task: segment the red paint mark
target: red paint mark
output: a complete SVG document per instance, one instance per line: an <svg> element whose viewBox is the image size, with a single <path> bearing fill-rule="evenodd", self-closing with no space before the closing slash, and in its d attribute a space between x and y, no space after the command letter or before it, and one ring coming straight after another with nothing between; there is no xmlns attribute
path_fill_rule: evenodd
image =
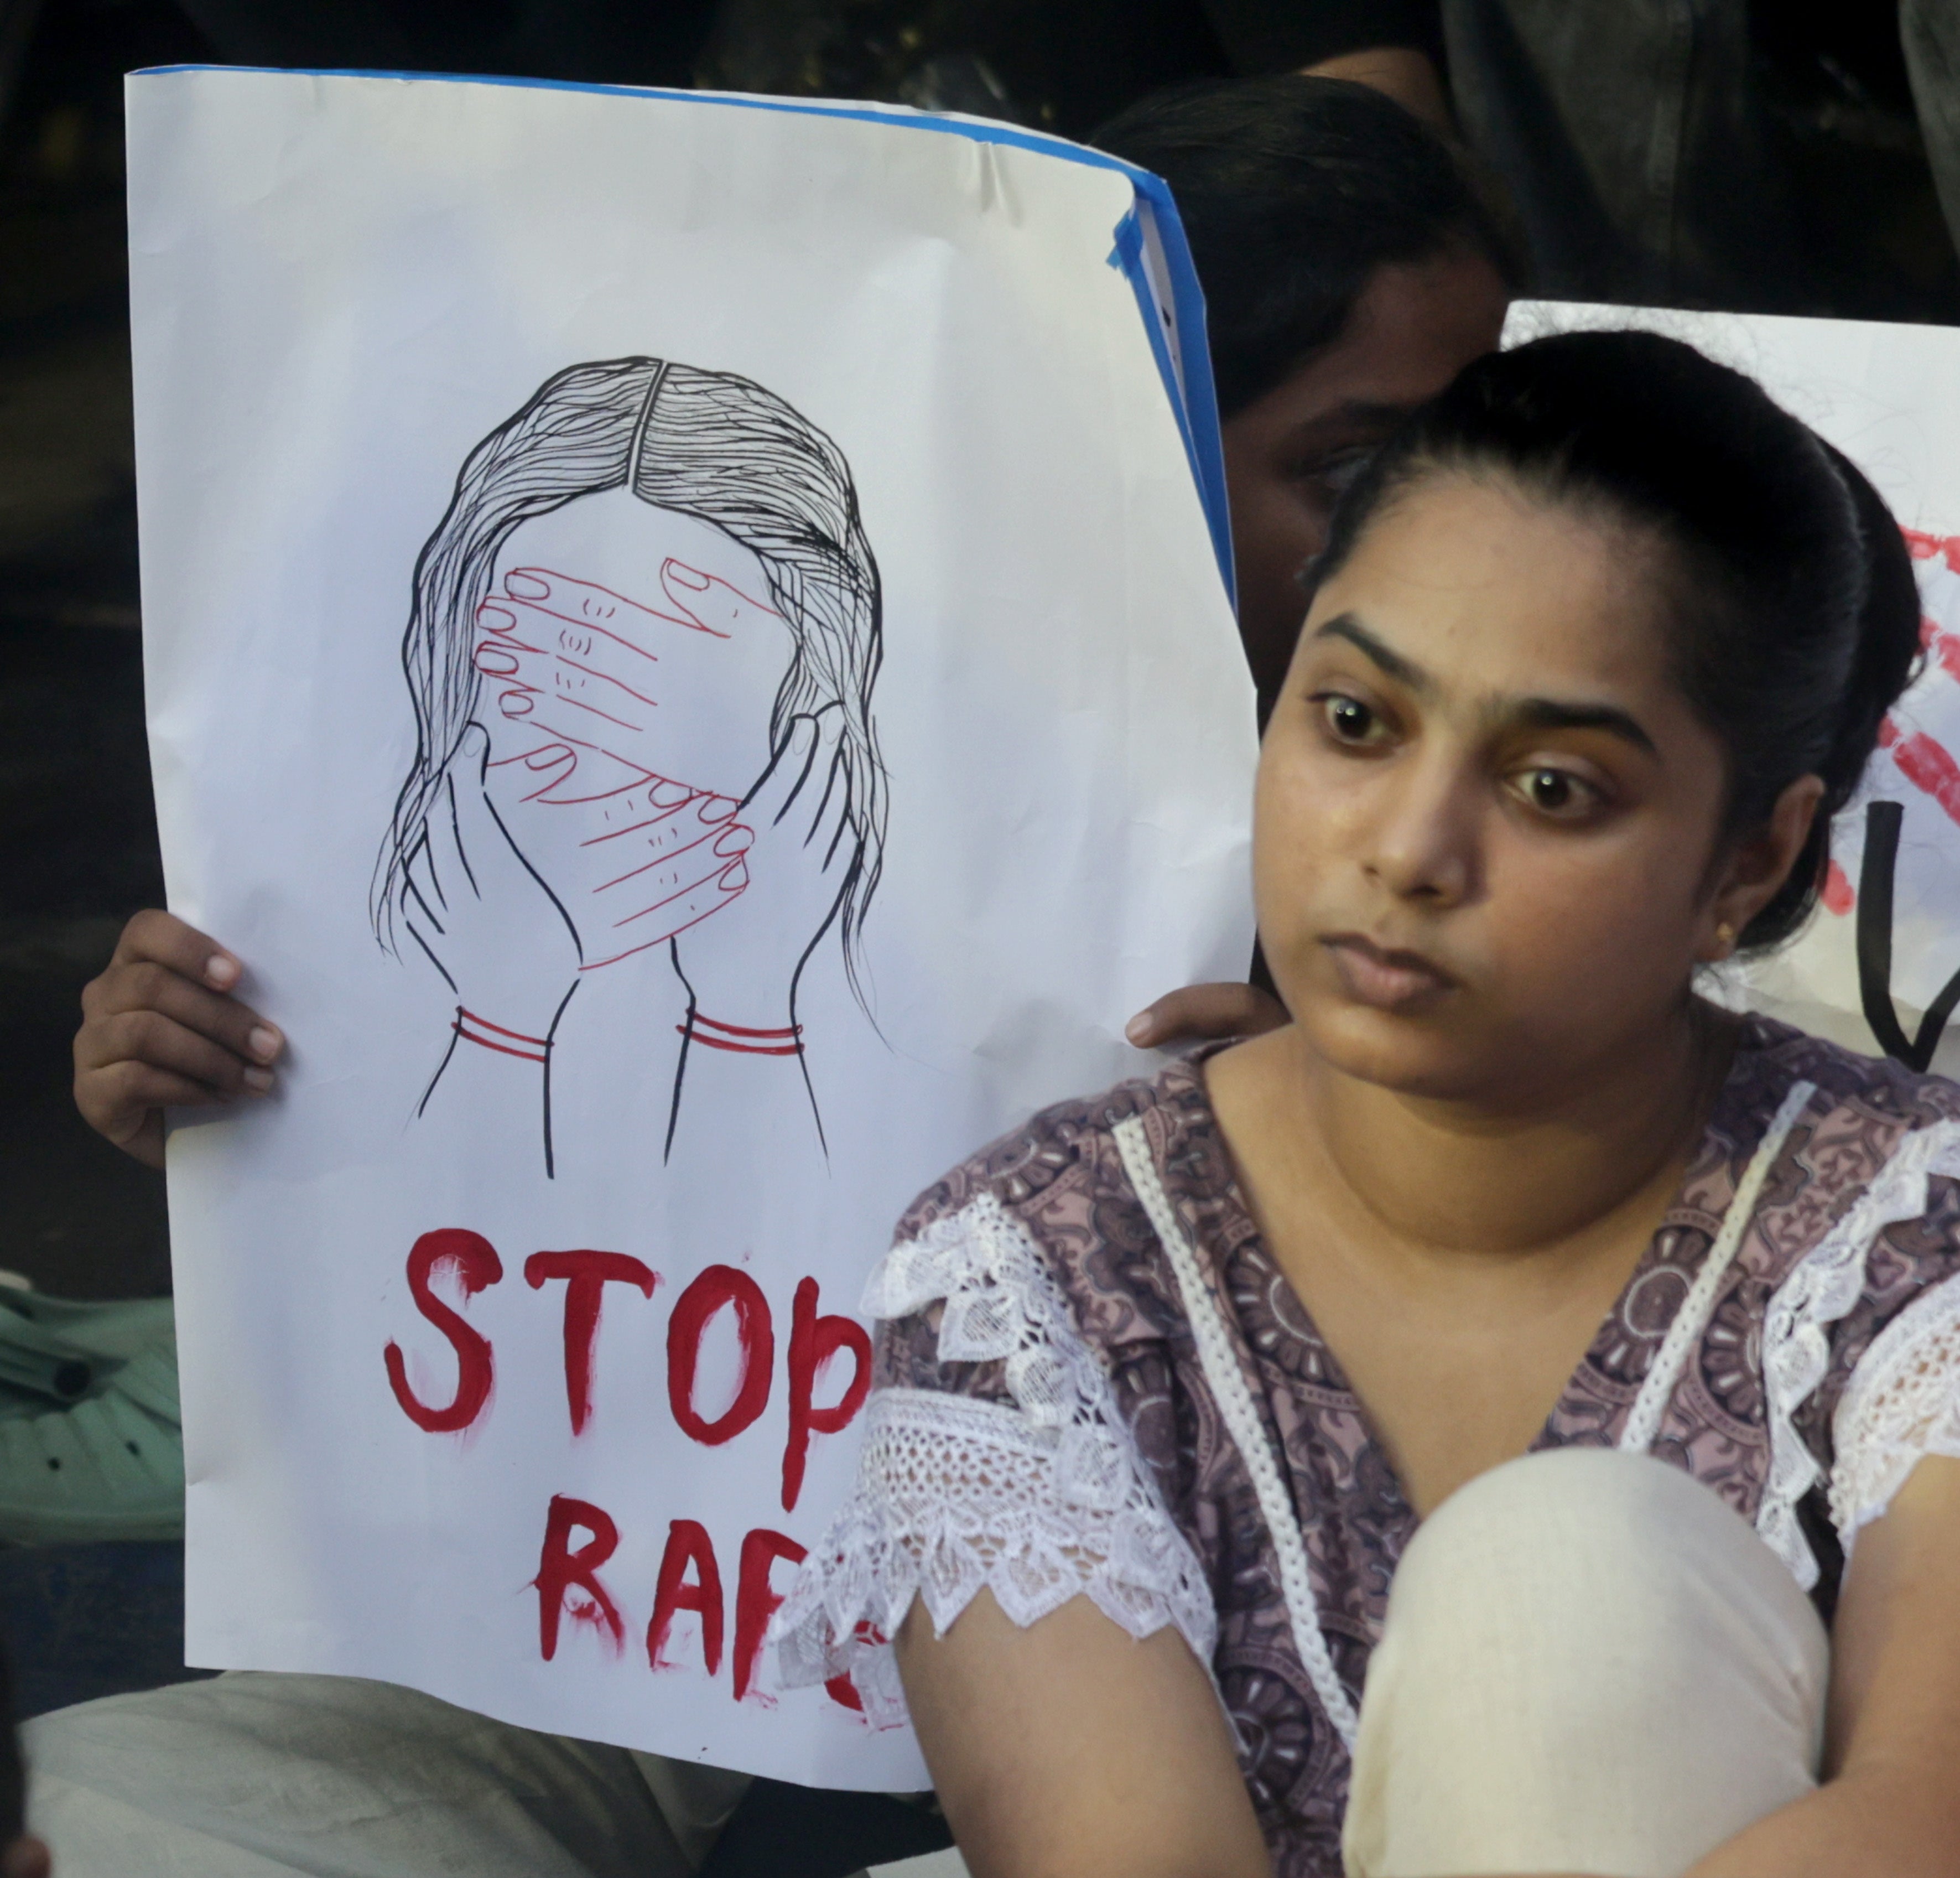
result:
<svg viewBox="0 0 1960 1878"><path fill-rule="evenodd" d="M1940 536L1908 528L1901 530L1911 555L1917 561L1943 557L1950 569L1960 573L1960 536Z"/></svg>
<svg viewBox="0 0 1960 1878"><path fill-rule="evenodd" d="M704 1664L710 1676L718 1672L723 1652L724 1596L718 1565L710 1538L702 1524L690 1520L673 1520L659 1572L654 1610L646 1638L650 1668L667 1667L663 1652L674 1617L680 1610L694 1611L700 1618ZM692 1580L685 1574L692 1567Z"/></svg>
<svg viewBox="0 0 1960 1878"><path fill-rule="evenodd" d="M775 1591L769 1580L772 1568L780 1560L797 1564L804 1558L807 1549L787 1536L765 1529L756 1529L746 1534L741 1548L734 1640L733 1694L738 1701L749 1692L765 1640L769 1622L784 1600L784 1594Z"/></svg>
<svg viewBox="0 0 1960 1878"><path fill-rule="evenodd" d="M1920 634L1921 648L1951 676L1960 680L1960 637L1946 631L1929 616L1922 616Z"/></svg>
<svg viewBox="0 0 1960 1878"><path fill-rule="evenodd" d="M533 1582L539 1593L540 1654L547 1662L555 1656L562 1616L605 1631L614 1654L624 1650L624 1625L615 1603L597 1577L597 1569L609 1558L618 1546L619 1531L612 1518L597 1506L564 1495L555 1495L550 1502L538 1574ZM575 1549L570 1544L574 1533L582 1529L591 1536ZM568 1594L575 1590L586 1595L568 1605Z"/></svg>
<svg viewBox="0 0 1960 1878"><path fill-rule="evenodd" d="M1829 864L1822 896L1825 909L1832 914L1841 916L1850 914L1856 903L1855 892L1840 864L1834 859Z"/></svg>
<svg viewBox="0 0 1960 1878"><path fill-rule="evenodd" d="M1936 661L1950 676L1960 680L1960 636L1939 631L1930 648Z"/></svg>
<svg viewBox="0 0 1960 1878"><path fill-rule="evenodd" d="M1923 733L1915 733L1891 744L1894 761L1909 781L1935 801L1951 820L1960 823L1960 767L1945 747Z"/></svg>
<svg viewBox="0 0 1960 1878"><path fill-rule="evenodd" d="M843 1707L862 1714L864 1705L848 1673L826 1680L824 1686L832 1698ZM875 1647L886 1645L890 1640L876 1626L867 1621L860 1621L853 1631L854 1638Z"/></svg>
<svg viewBox="0 0 1960 1878"><path fill-rule="evenodd" d="M774 1362L773 1328L767 1300L753 1278L724 1264L705 1268L679 1296L670 1321L667 1335L668 1386L670 1407L676 1422L689 1437L705 1445L721 1445L752 1424L763 1412L768 1401ZM734 1308L743 1364L736 1398L729 1408L712 1423L702 1418L694 1405L695 1380L702 1336L709 1320L727 1306Z"/></svg>
<svg viewBox="0 0 1960 1878"><path fill-rule="evenodd" d="M438 1272L448 1268L466 1300L501 1280L504 1273L498 1256L487 1239L466 1229L441 1229L422 1234L415 1242L406 1261L406 1275L412 1299L422 1315L445 1335L456 1353L458 1384L450 1404L437 1408L422 1402L409 1386L403 1352L392 1339L384 1348L384 1367L397 1403L418 1427L432 1434L455 1432L468 1428L482 1412L492 1392L494 1371L491 1342L432 1291L432 1280Z"/></svg>
<svg viewBox="0 0 1960 1878"><path fill-rule="evenodd" d="M792 1329L788 1351L789 1431L783 1460L781 1504L785 1511L794 1510L803 1482L811 1434L837 1434L847 1427L864 1404L871 1380L871 1346L867 1332L852 1319L840 1315L818 1315L819 1284L813 1277L800 1281L794 1297ZM853 1361L852 1377L836 1403L821 1408L813 1402L816 1378L831 1358L848 1351Z"/></svg>
<svg viewBox="0 0 1960 1878"><path fill-rule="evenodd" d="M1921 647L1951 676L1960 680L1960 637L1946 631L1932 619L1922 616L1920 630ZM1949 569L1960 573L1960 536L1938 536L1908 529L1901 530L1909 551L1916 561L1942 558Z"/></svg>
<svg viewBox="0 0 1960 1878"><path fill-rule="evenodd" d="M565 1281L563 1342L567 1392L572 1431L575 1436L583 1432L590 1418L597 1342L605 1284L614 1282L631 1284L651 1300L658 1276L637 1258L616 1253L581 1249L533 1253L523 1266L526 1282L533 1290L556 1279Z"/></svg>

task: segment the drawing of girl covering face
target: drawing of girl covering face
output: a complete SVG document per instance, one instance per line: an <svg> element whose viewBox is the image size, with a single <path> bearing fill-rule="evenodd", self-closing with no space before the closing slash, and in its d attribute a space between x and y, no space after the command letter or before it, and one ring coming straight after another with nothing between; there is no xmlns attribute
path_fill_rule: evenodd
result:
<svg viewBox="0 0 1960 1878"><path fill-rule="evenodd" d="M717 1071L794 1065L821 1136L797 1002L803 968L831 934L854 991L861 921L882 871L886 782L870 705L882 654L880 586L846 463L832 441L772 392L738 376L640 357L568 368L470 452L445 516L419 556L402 663L418 722L418 749L377 867L372 912L383 944L432 966L457 996L449 1040L421 1102L425 1109L458 1055L536 1065L546 1173L554 1172L550 1087L560 1019L589 976L663 947L682 1006L668 1147L694 1055Z"/></svg>

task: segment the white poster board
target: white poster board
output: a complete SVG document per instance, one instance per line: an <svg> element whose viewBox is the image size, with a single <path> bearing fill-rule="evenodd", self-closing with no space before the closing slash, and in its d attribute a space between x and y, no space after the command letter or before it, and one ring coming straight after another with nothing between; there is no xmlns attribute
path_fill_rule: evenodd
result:
<svg viewBox="0 0 1960 1878"><path fill-rule="evenodd" d="M871 1728L845 1689L781 1690L762 1637L796 1560L848 1486L869 1345L854 1312L864 1275L915 1191L1039 1105L1143 1069L1121 1025L1166 988L1242 973L1251 946L1247 858L1253 708L1221 568L1223 498L1198 303L1168 198L1120 164L1004 127L882 111L498 82L190 70L137 75L129 86L132 291L150 728L171 906L250 962L242 992L291 1039L277 1099L180 1117L169 1147L189 1486L189 1661L385 1678L518 1723L814 1783L892 1790L924 1783L909 1734Z"/></svg>
<svg viewBox="0 0 1960 1878"><path fill-rule="evenodd" d="M1726 997L1869 1054L1885 1053L1866 1010L1888 993L1904 1042L1933 1041L1925 1018L1960 969L1960 330L1875 323L1524 302L1513 307L1504 333L1507 345L1559 330L1633 326L1674 336L1749 375L1864 470L1904 530L1920 584L1927 654L1920 674L1888 717L1864 785L1833 828L1831 872L1819 911L1796 941L1770 957L1723 973L1715 987ZM1866 836L1873 804L1897 805L1892 917L1885 918L1882 886L1866 893ZM1921 1066L1960 1076L1960 1026L1944 1031ZM1890 965L1861 986L1858 953L1861 929L1869 953L1888 936Z"/></svg>

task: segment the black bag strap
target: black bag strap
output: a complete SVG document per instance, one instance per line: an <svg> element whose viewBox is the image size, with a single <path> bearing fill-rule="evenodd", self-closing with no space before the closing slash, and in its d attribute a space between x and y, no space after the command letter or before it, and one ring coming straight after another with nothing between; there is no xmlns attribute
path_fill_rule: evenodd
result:
<svg viewBox="0 0 1960 1878"><path fill-rule="evenodd" d="M1896 1013L1891 989L1895 877L1903 815L1902 806L1895 801L1878 801L1867 805L1866 838L1858 893L1856 944L1862 1007L1870 1028L1886 1053L1919 1073L1926 1073L1947 1023L1960 1001L1960 971L1949 979L1926 1012L1915 1036L1908 1039Z"/></svg>

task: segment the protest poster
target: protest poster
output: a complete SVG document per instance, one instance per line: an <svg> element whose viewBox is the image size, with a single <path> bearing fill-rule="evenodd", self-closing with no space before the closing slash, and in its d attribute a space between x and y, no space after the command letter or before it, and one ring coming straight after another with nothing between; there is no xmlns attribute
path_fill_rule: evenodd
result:
<svg viewBox="0 0 1960 1878"><path fill-rule="evenodd" d="M1233 625L1222 480L1198 298L1168 196L1119 163L1005 126L877 110L511 82L193 69L136 75L129 88L133 324L148 715L170 906L249 962L242 992L291 1039L276 1098L178 1118L168 1149L189 1485L188 1660L195 1665L340 1673L399 1682L512 1722L818 1784L896 1790L925 1784L908 1733L871 1726L850 1686L784 1690L764 1639L798 1557L847 1488L870 1357L858 1295L904 1204L945 1167L1039 1106L1138 1071L1123 1020L1174 985L1244 972L1252 696Z"/></svg>
<svg viewBox="0 0 1960 1878"><path fill-rule="evenodd" d="M1916 1068L1960 1076L1960 1030L1946 1027L1960 993L1960 333L1947 328L1809 318L1522 302L1513 307L1505 333L1507 345L1560 330L1629 326L1666 333L1750 375L1864 471L1901 524L1921 593L1925 657L1918 676L1886 718L1866 780L1833 827L1831 869L1818 913L1792 945L1709 976L1713 994L1873 1055L1894 1053Z"/></svg>

